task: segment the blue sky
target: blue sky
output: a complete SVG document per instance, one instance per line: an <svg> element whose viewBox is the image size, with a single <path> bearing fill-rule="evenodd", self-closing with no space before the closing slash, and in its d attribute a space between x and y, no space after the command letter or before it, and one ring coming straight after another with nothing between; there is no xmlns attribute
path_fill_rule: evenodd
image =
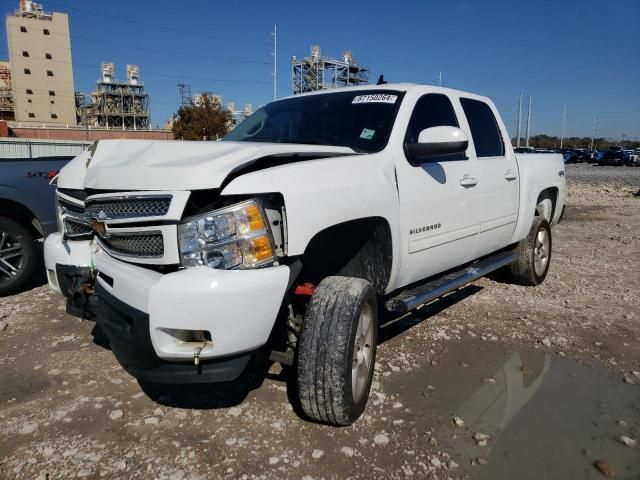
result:
<svg viewBox="0 0 640 480"><path fill-rule="evenodd" d="M195 92L204 90L222 94L224 103L261 105L272 99L271 29L278 25L278 96L290 93L290 57L307 55L312 44L320 44L323 54L337 57L350 48L358 62L371 68L373 82L383 72L387 80L434 83L441 70L444 85L490 96L495 101L512 135L515 131L515 116L518 94L523 91L523 121L528 94L533 96L532 132L560 135L563 104L567 105L566 135L591 136L593 115L597 116L597 136L640 138L640 4L637 0L496 2L377 2L308 2L292 1L196 2L111 0L107 2L68 0L43 0L45 9L69 13L76 90L90 91L99 75L99 63L107 60L115 62L117 77L124 77L125 63L137 63L151 99L152 125L161 124L178 108L178 83L182 78ZM0 57L6 57L6 36L2 22ZM18 0L2 0L3 13L11 11Z"/></svg>

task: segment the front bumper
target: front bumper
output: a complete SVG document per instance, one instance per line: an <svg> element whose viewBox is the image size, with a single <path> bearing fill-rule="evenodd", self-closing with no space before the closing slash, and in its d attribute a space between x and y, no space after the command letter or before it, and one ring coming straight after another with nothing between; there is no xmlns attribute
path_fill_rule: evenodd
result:
<svg viewBox="0 0 640 480"><path fill-rule="evenodd" d="M95 246L91 240L77 240L63 241L61 233L53 233L46 238L44 247L45 263L47 277L50 288L66 297L66 311L70 314L82 318L94 318L97 311L97 300L93 294L94 272L92 264L92 257Z"/></svg>
<svg viewBox="0 0 640 480"><path fill-rule="evenodd" d="M60 280L58 277L58 266L72 267L92 269L92 257L94 246L92 240L83 240L63 241L62 234L58 233L53 233L47 236L44 245L44 258L48 281L50 288L59 293L64 295L66 293L61 289Z"/></svg>
<svg viewBox="0 0 640 480"><path fill-rule="evenodd" d="M272 267L253 270L235 271L215 270L208 267L194 267L166 274L120 261L99 250L94 259L99 272L96 284L100 291L108 295L106 303L112 298L118 302L110 302L114 310L126 315L126 310L131 309L141 313L134 316L148 318L142 321L144 333L139 330L126 341L132 344L145 343L148 337L150 349L143 355L150 358L152 354L165 361L187 364L193 369L194 348L202 346L204 342L187 341L191 332L205 332L211 340L205 344L199 355L203 362L241 354L255 350L267 342L279 311L289 280L289 268L285 266ZM104 321L101 306L98 322Z"/></svg>
<svg viewBox="0 0 640 480"><path fill-rule="evenodd" d="M163 383L176 384L221 382L234 380L243 372L250 358L248 353L222 359L202 361L197 366L192 363L182 363L166 361L156 355L150 336L149 315L122 302L98 284L96 288L99 300L98 324L109 341L110 348L123 368L138 380L155 383Z"/></svg>

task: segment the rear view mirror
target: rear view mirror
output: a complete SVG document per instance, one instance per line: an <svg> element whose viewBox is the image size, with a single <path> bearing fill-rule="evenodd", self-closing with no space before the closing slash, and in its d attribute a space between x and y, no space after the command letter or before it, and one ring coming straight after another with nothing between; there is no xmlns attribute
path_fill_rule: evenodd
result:
<svg viewBox="0 0 640 480"><path fill-rule="evenodd" d="M468 139L465 133L460 128L449 126L438 126L425 129L420 132L417 143L409 143L405 144L405 150L409 159L415 161L436 161L459 160L466 160L465 152L468 147Z"/></svg>

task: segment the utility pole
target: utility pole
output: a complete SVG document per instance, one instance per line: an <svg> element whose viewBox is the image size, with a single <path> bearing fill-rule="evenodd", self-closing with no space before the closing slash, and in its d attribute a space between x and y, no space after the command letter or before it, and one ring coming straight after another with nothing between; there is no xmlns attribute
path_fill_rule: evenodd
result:
<svg viewBox="0 0 640 480"><path fill-rule="evenodd" d="M526 146L527 148L531 145L529 145L530 133L531 115L532 103L532 97L530 94L529 99L529 103L527 117L526 139Z"/></svg>
<svg viewBox="0 0 640 480"><path fill-rule="evenodd" d="M516 147L518 148L520 147L521 127L521 120L522 98L522 92L520 92L519 99L517 116L516 131L517 131L516 136L517 134L516 141Z"/></svg>
<svg viewBox="0 0 640 480"><path fill-rule="evenodd" d="M439 71L438 76L438 86L442 87L442 71Z"/></svg>
<svg viewBox="0 0 640 480"><path fill-rule="evenodd" d="M273 74L272 72L273 78L273 100L275 101L277 98L277 25L274 25L274 30L270 33L273 37Z"/></svg>
<svg viewBox="0 0 640 480"><path fill-rule="evenodd" d="M590 146L590 150L593 151L594 149L594 140L596 129L596 117L595 112L593 116L592 133Z"/></svg>
<svg viewBox="0 0 640 480"><path fill-rule="evenodd" d="M566 112L566 103L563 108L562 125L562 132L560 144L560 149L564 148L563 147L563 143L565 132Z"/></svg>

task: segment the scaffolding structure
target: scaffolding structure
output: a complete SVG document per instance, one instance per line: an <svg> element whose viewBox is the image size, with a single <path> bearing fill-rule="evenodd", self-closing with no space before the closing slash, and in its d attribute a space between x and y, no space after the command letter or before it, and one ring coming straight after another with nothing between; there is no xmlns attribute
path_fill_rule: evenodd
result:
<svg viewBox="0 0 640 480"><path fill-rule="evenodd" d="M3 62L4 63L0 63L0 120L14 120L14 105L11 78L11 71L9 65Z"/></svg>
<svg viewBox="0 0 640 480"><path fill-rule="evenodd" d="M296 94L319 90L341 87L355 86L368 83L370 72L368 68L357 64L354 59L351 51L345 51L341 60L323 56L321 54L320 46L316 45L311 47L310 56L299 60L294 56L292 60L292 93Z"/></svg>
<svg viewBox="0 0 640 480"><path fill-rule="evenodd" d="M179 90L180 102L180 107L187 107L192 104L192 100L191 85L185 83L182 81L177 84Z"/></svg>
<svg viewBox="0 0 640 480"><path fill-rule="evenodd" d="M42 20L52 20L52 14L43 10L43 6L30 0L20 0L19 5L19 9L15 13L16 16L26 18L34 18Z"/></svg>
<svg viewBox="0 0 640 480"><path fill-rule="evenodd" d="M140 79L138 65L126 65L127 80L123 81L116 80L114 74L114 63L104 61L101 65L101 79L97 81L96 88L90 93L90 103L85 105L83 100L77 99L76 104L81 114L82 124L106 128L135 129L146 129L150 128L149 103L148 94L144 92L144 84Z"/></svg>

